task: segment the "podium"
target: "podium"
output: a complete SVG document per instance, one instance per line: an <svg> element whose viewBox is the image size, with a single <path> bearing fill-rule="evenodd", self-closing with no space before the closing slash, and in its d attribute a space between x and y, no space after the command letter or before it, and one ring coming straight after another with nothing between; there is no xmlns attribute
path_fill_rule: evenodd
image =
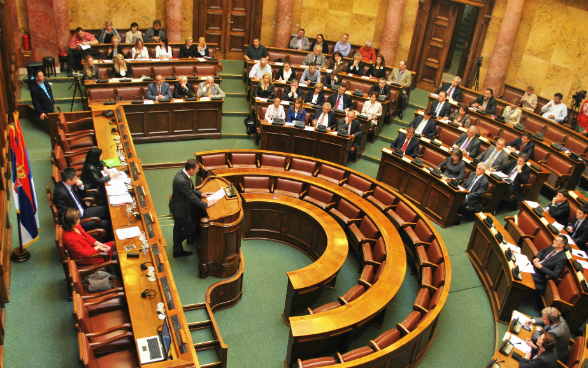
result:
<svg viewBox="0 0 588 368"><path fill-rule="evenodd" d="M207 208L207 216L200 219L200 225L202 229L201 236L202 241L200 247L197 247L199 258L199 278L205 278L210 275L223 278L229 277L235 274L239 268L240 260L241 230L241 225L244 214L240 195L235 190L236 196L232 198L222 197L214 206ZM227 179L210 176L196 188L202 192L215 192L222 188L230 187L231 183Z"/></svg>

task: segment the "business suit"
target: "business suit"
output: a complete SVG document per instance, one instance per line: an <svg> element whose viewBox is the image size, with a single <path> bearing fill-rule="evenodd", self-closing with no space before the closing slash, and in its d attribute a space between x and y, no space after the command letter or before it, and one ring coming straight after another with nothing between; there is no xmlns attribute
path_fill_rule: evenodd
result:
<svg viewBox="0 0 588 368"><path fill-rule="evenodd" d="M368 93L368 96L370 96L372 92L377 92L381 95L385 95L386 96L386 100L389 101L390 99L390 87L387 85L384 86L384 88L380 88L379 84L375 84L375 85L371 87Z"/></svg>
<svg viewBox="0 0 588 368"><path fill-rule="evenodd" d="M42 82L47 89L47 94L34 79L30 85L30 92L32 101L36 112L40 115L43 113L47 114L55 112L55 103L51 87L47 81Z"/></svg>
<svg viewBox="0 0 588 368"><path fill-rule="evenodd" d="M192 44L189 48L185 45L184 45L180 47L180 51L179 58L185 58L194 57L197 52L197 49L198 45L194 44Z"/></svg>
<svg viewBox="0 0 588 368"><path fill-rule="evenodd" d="M322 53L317 56L315 61L315 57L314 53L309 53L305 59L302 64L304 65L308 65L313 62L315 62L318 70L318 68L323 68L326 63L326 59L324 55Z"/></svg>
<svg viewBox="0 0 588 368"><path fill-rule="evenodd" d="M351 129L349 129L349 127L345 120L345 118L342 118L338 120L337 125L338 129L341 127L345 127L351 137L352 134L355 137L352 144L354 148L358 149L357 148L360 142L360 137L362 136L363 132L361 128L361 126L358 120L354 119L351 124Z"/></svg>
<svg viewBox="0 0 588 368"><path fill-rule="evenodd" d="M127 69L124 76L120 74L120 71L122 71L122 68L117 72L114 66L109 70L108 75L109 78L132 78L133 74L132 67L128 64L126 65Z"/></svg>
<svg viewBox="0 0 588 368"><path fill-rule="evenodd" d="M466 200L461 204L466 204L466 201L470 212L476 212L480 211L482 202L481 199L488 189L489 181L485 174L482 174L472 187L470 188L476 177L475 172L470 174L466 180L462 184L463 187L469 190L469 194L466 196Z"/></svg>
<svg viewBox="0 0 588 368"><path fill-rule="evenodd" d="M548 276L554 280L560 275L568 261L564 251L562 250L544 261L543 261L541 270L533 265L535 274L532 274L536 289L541 292L545 289L546 281L545 276ZM542 261L555 249L552 244L550 246L538 252L538 254L534 257Z"/></svg>
<svg viewBox="0 0 588 368"><path fill-rule="evenodd" d="M325 100L324 96L324 92L320 91L316 99L316 104L321 106L324 104ZM305 103L311 104L314 96L314 91L309 91L306 95L304 100L304 104Z"/></svg>
<svg viewBox="0 0 588 368"><path fill-rule="evenodd" d="M328 128L331 129L335 129L337 126L337 120L335 116L335 112L332 110L328 112L327 120ZM322 109L317 109L314 115L311 120L317 120L317 125L319 124L321 115L323 114Z"/></svg>
<svg viewBox="0 0 588 368"><path fill-rule="evenodd" d="M299 48L298 46L298 42L299 38L297 35L292 38L290 43L289 46L292 50L293 49L297 50ZM310 48L310 44L308 38L304 37L302 39L302 45L300 48L303 50L308 51Z"/></svg>
<svg viewBox="0 0 588 368"><path fill-rule="evenodd" d="M399 83L405 88L409 88L411 84L411 72L406 69L404 71L401 76L400 80L398 80L398 76L400 72L399 68L394 68L388 77L388 81L392 82Z"/></svg>
<svg viewBox="0 0 588 368"><path fill-rule="evenodd" d="M570 235L576 244L580 249L584 250L586 249L586 245L588 241L588 218L585 218L576 230L576 224L578 221L575 217L569 225L574 229Z"/></svg>
<svg viewBox="0 0 588 368"><path fill-rule="evenodd" d="M225 97L225 93L221 90L219 85L215 83L213 83L212 87L210 87L210 96L215 96L219 95L223 98ZM206 82L203 82L199 84L199 87L197 91L197 97L206 97L208 96L208 92L209 90L203 91L206 86Z"/></svg>
<svg viewBox="0 0 588 368"><path fill-rule="evenodd" d="M65 211L70 208L79 209L76 199L84 210L83 213L82 219L85 219L93 217L98 217L102 220L98 227L103 229L110 230L108 218L109 213L107 208L104 206L100 206L88 207L82 198L85 197L85 188L83 189L74 186L72 190L76 198L74 199L67 188L65 183L62 181L56 183L53 195L53 202L57 208L60 220L61 220ZM82 223L82 227L87 231L97 228L95 222Z"/></svg>
<svg viewBox="0 0 588 368"><path fill-rule="evenodd" d="M288 95L292 92L292 90L291 86L289 86L285 88L282 95L282 100L285 101L289 101L293 102L297 96L303 98L303 93L304 93L302 89L298 87L298 88L295 92L296 96L295 98L294 94L291 96Z"/></svg>
<svg viewBox="0 0 588 368"><path fill-rule="evenodd" d="M454 178L458 181L462 181L465 176L465 164L462 159L455 163L453 161L453 157L451 156L446 159L439 165L439 169L443 170L443 175L444 175L450 178Z"/></svg>
<svg viewBox="0 0 588 368"><path fill-rule="evenodd" d="M488 168L488 169L497 167L505 164L508 162L509 156L506 150L502 148L502 150L497 156L496 154L492 163ZM476 159L482 162L486 162L494 153L496 149L493 145L487 149L481 154L476 157Z"/></svg>
<svg viewBox="0 0 588 368"><path fill-rule="evenodd" d="M409 142L404 153L406 155L413 158L417 158L419 151L419 139L413 136L413 137ZM400 133L391 145L392 150L395 150L397 148L402 149L405 143L406 139L406 133Z"/></svg>
<svg viewBox="0 0 588 368"><path fill-rule="evenodd" d="M475 136L470 139L470 140L465 148L466 151L469 157L474 157L477 155L480 148L480 144L481 144L480 140ZM467 133L462 133L458 139L452 144L457 146L460 150L461 149L463 144L465 143L468 138Z"/></svg>
<svg viewBox="0 0 588 368"><path fill-rule="evenodd" d="M282 67L277 73L275 79L273 80L280 80L280 79L284 80L289 81L293 79L297 79L296 73L295 71L291 69L291 73L289 77L286 79L284 75L284 68Z"/></svg>
<svg viewBox="0 0 588 368"><path fill-rule="evenodd" d="M198 237L200 234L200 229L199 220L205 215L208 204L200 199L202 192L194 188L193 182L183 169L176 173L173 180L173 188L172 195L169 202L169 209L174 218L173 239L173 249L175 254L183 251L182 242L194 234ZM192 209L196 209L194 219L192 217L193 213Z"/></svg>
<svg viewBox="0 0 588 368"><path fill-rule="evenodd" d="M181 99L194 97L193 89L191 84L190 83L186 83L186 89L184 90L179 82L175 82L173 96L175 98Z"/></svg>
<svg viewBox="0 0 588 368"><path fill-rule="evenodd" d="M533 141L530 141L526 144L525 145L521 151L522 141L521 136L513 141L510 142L505 146L510 147L514 147L516 150L529 156L529 159L533 160L534 154L534 149L535 145Z"/></svg>
<svg viewBox="0 0 588 368"><path fill-rule="evenodd" d="M353 61L352 61L348 63L346 70L347 73L352 73L357 75L362 76L364 71L364 64L361 60L358 65L359 66L355 66L353 63Z"/></svg>
<svg viewBox="0 0 588 368"><path fill-rule="evenodd" d="M451 106L448 101L444 101L444 102L441 107L438 114L436 114L439 118L443 117L447 117L450 115L451 111ZM433 102L431 106L431 110L435 113L437 112L438 106L441 103L437 100L433 101Z"/></svg>
<svg viewBox="0 0 588 368"><path fill-rule="evenodd" d="M449 93L448 93L447 97L452 99L456 101L461 101L462 95L462 90L458 85L452 92L450 96ZM437 95L442 91L448 92L449 90L452 86L451 83L445 83L440 88L439 87L435 93Z"/></svg>
<svg viewBox="0 0 588 368"><path fill-rule="evenodd" d="M570 337L570 331L568 326L564 319L561 316L558 323L554 325L549 325L545 326L543 322L542 318L534 318L535 326L543 326L542 331L535 330L532 335L532 341L536 344L537 339L540 337L543 332L547 332L551 334L555 337L556 341L556 348L558 360L566 362L568 354L568 349Z"/></svg>
<svg viewBox="0 0 588 368"><path fill-rule="evenodd" d="M343 103L342 101L343 106L342 110L349 108L350 109L354 109L355 105L350 95L344 94L342 97ZM331 94L328 100L328 101L331 105L333 109L337 109L336 102L338 97L338 93L335 93Z"/></svg>
<svg viewBox="0 0 588 368"><path fill-rule="evenodd" d="M503 196L503 200L508 200L511 194L514 194L514 198L516 202L520 201L523 197L523 192L521 186L527 183L528 181L531 170L527 165L524 165L521 170L521 172L516 175L514 180L507 188ZM508 162L496 168L496 170L501 172L507 175L510 175L517 165L517 159L513 159Z"/></svg>
<svg viewBox="0 0 588 368"><path fill-rule="evenodd" d="M488 101L485 111L486 113L491 114L495 114L497 103L495 98L491 97ZM470 105L471 107L474 103L478 103L480 105L480 109L483 105L484 101L484 95L482 94L477 97L475 101L473 101Z"/></svg>
<svg viewBox="0 0 588 368"><path fill-rule="evenodd" d="M420 134L424 136L433 136L437 134L436 123L437 122L433 119L429 119L426 124L421 133L420 131ZM418 134L417 131L418 126L420 125L424 118L424 116L420 115L417 118L411 122L409 126L414 128L416 133Z"/></svg>
<svg viewBox="0 0 588 368"><path fill-rule="evenodd" d="M564 202L557 205L550 204L549 209L549 214L559 223L563 225L567 224L569 220L570 208L567 198Z"/></svg>
<svg viewBox="0 0 588 368"><path fill-rule="evenodd" d="M523 359L523 360L519 362L519 368L558 368L557 359L557 353L555 349L550 351L546 351L540 355L536 356L535 358L528 361Z"/></svg>
<svg viewBox="0 0 588 368"><path fill-rule="evenodd" d="M156 83L155 82L150 84L149 83L148 90L146 95L146 99L157 100L158 95L158 87ZM171 99L173 96L170 89L168 84L164 82L163 82L161 86L161 94L165 97L163 98Z"/></svg>

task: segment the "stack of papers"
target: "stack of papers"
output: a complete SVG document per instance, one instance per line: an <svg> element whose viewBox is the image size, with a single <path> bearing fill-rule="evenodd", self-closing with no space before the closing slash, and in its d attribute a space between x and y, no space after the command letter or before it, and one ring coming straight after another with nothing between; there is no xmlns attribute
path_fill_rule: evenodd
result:
<svg viewBox="0 0 588 368"><path fill-rule="evenodd" d="M115 195L109 196L109 203L114 206L129 203L133 203L133 200L129 193L122 195Z"/></svg>
<svg viewBox="0 0 588 368"><path fill-rule="evenodd" d="M523 353L530 352L531 352L532 348L523 340L516 335L512 334L511 334L510 338L510 342L514 345L515 348L523 352Z"/></svg>
<svg viewBox="0 0 588 368"><path fill-rule="evenodd" d="M212 201L221 199L221 198L225 197L226 194L224 188L222 188L220 189L207 198L208 201Z"/></svg>
<svg viewBox="0 0 588 368"><path fill-rule="evenodd" d="M530 207L534 209L535 208L539 206L540 204L537 202L525 200L524 202L528 204Z"/></svg>
<svg viewBox="0 0 588 368"><path fill-rule="evenodd" d="M572 249L572 255L574 255L574 256L586 259L588 259L588 258L587 254L583 251L575 249Z"/></svg>
<svg viewBox="0 0 588 368"><path fill-rule="evenodd" d="M531 318L530 318L516 310L512 312L514 313L513 314L512 319L514 319L518 318L518 321L522 324L524 325L527 322L532 322Z"/></svg>
<svg viewBox="0 0 588 368"><path fill-rule="evenodd" d="M560 230L564 229L564 225L560 224L557 222L553 222L552 224L558 231L562 231Z"/></svg>
<svg viewBox="0 0 588 368"><path fill-rule="evenodd" d="M136 237L141 235L140 227L136 226L135 227L116 229L116 233L117 237L121 240L124 240L130 238Z"/></svg>

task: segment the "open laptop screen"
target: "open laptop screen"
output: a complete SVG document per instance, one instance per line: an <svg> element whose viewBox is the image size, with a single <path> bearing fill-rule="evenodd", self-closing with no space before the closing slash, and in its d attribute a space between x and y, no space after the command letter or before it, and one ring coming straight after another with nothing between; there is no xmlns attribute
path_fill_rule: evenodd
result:
<svg viewBox="0 0 588 368"><path fill-rule="evenodd" d="M172 338L168 322L168 319L166 318L162 326L161 335L163 346L163 351L164 357L168 357L169 352L172 342Z"/></svg>

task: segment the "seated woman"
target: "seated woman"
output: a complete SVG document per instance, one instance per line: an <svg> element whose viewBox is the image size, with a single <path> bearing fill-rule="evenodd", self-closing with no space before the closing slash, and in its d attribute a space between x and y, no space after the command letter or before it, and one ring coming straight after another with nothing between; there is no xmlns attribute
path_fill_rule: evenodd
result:
<svg viewBox="0 0 588 368"><path fill-rule="evenodd" d="M325 85L330 86L331 84L331 76L335 71L340 72L345 70L346 66L345 62L343 61L343 57L340 51L335 51L332 56L327 62L324 68L333 72L326 74Z"/></svg>
<svg viewBox="0 0 588 368"><path fill-rule="evenodd" d="M135 43L137 39L142 39L142 34L138 29L138 25L135 21L131 25L131 30L126 33L125 39L125 43Z"/></svg>
<svg viewBox="0 0 588 368"><path fill-rule="evenodd" d="M373 126L378 124L378 120L382 113L382 107L381 103L376 100L379 96L379 92L375 91L370 94L370 100L366 101L363 106L361 113L367 115L369 120L371 121L371 125Z"/></svg>
<svg viewBox="0 0 588 368"><path fill-rule="evenodd" d="M117 55L122 54L124 55L122 51L122 47L119 43L119 40L120 41L118 36L114 36L113 38L112 36L112 46L109 46L108 50L107 51L106 59L113 60Z"/></svg>
<svg viewBox="0 0 588 368"><path fill-rule="evenodd" d="M466 128L470 126L470 118L469 114L467 114L468 109L468 105L463 104L458 105L460 106L459 110L456 110L449 115L449 119L460 126Z"/></svg>
<svg viewBox="0 0 588 368"><path fill-rule="evenodd" d="M83 74L83 80L95 80L99 79L99 71L98 67L94 64L94 60L92 56L90 55L86 55L85 60Z"/></svg>
<svg viewBox="0 0 588 368"><path fill-rule="evenodd" d="M438 168L443 171L443 175L449 178L454 178L458 181L461 181L465 176L465 164L462 159L463 157L461 149L453 149L451 156L449 157L440 164L439 164Z"/></svg>
<svg viewBox="0 0 588 368"><path fill-rule="evenodd" d="M199 42L197 47L194 53L194 57L209 57L209 51L207 47L206 42L204 37L200 37L198 41Z"/></svg>
<svg viewBox="0 0 588 368"><path fill-rule="evenodd" d="M98 148L89 148L81 173L80 180L83 182L86 189L98 189L99 197L104 203L107 198L104 185L112 179L119 176L118 172L111 172L106 164L102 160L102 150ZM102 172L106 174L104 176Z"/></svg>
<svg viewBox="0 0 588 368"><path fill-rule="evenodd" d="M308 92L306 95L304 102L307 103L322 106L325 102L325 100L323 88L323 84L321 83L317 83L314 87L314 93Z"/></svg>
<svg viewBox="0 0 588 368"><path fill-rule="evenodd" d="M114 64L112 68L108 73L108 78L132 78L133 75L131 67L126 63L123 55L119 54L114 61Z"/></svg>
<svg viewBox="0 0 588 368"><path fill-rule="evenodd" d="M302 107L303 103L302 99L301 97L297 97L294 102L294 105L289 107L287 115L287 122L300 121L304 121L306 116L306 110Z"/></svg>
<svg viewBox="0 0 588 368"><path fill-rule="evenodd" d="M521 104L523 109L533 112L536 108L538 99L536 94L534 92L534 88L531 84L530 86L528 86L527 90L524 94L521 99Z"/></svg>
<svg viewBox="0 0 588 368"><path fill-rule="evenodd" d="M181 76L177 79L179 80L174 86L174 90L173 97L175 98L182 99L187 98L194 97L193 89L186 76Z"/></svg>
<svg viewBox="0 0 588 368"><path fill-rule="evenodd" d="M171 59L172 57L172 50L170 46L169 47L167 38L162 38L159 43L159 46L156 47L156 58L163 59Z"/></svg>
<svg viewBox="0 0 588 368"><path fill-rule="evenodd" d="M287 60L283 62L283 67L279 70L278 71L276 75L276 80L283 81L288 81L291 79L296 79L296 74L291 68L291 64L289 60Z"/></svg>
<svg viewBox="0 0 588 368"><path fill-rule="evenodd" d="M376 59L376 61L368 70L366 74L368 76L374 78L385 78L386 76L385 63L385 59L383 55L378 55Z"/></svg>
<svg viewBox="0 0 588 368"><path fill-rule="evenodd" d="M135 47L132 48L132 58L135 59L150 59L148 50L143 44L143 40L139 38L135 42Z"/></svg>
<svg viewBox="0 0 588 368"><path fill-rule="evenodd" d="M101 252L108 253L112 260L113 254L114 249L113 242L109 242L104 244L96 240L85 231L80 224L81 214L78 209L69 208L63 213L62 226L63 229L62 238L63 243L69 252L71 258L75 260L93 256ZM79 262L79 264L96 264L105 262L104 257L96 257Z"/></svg>
<svg viewBox="0 0 588 368"><path fill-rule="evenodd" d="M180 49L180 53L179 58L193 58L197 46L193 45L193 41L192 37L189 37L185 39L185 45L181 46Z"/></svg>
<svg viewBox="0 0 588 368"><path fill-rule="evenodd" d="M318 45L322 47L322 53L325 54L330 54L327 42L324 40L324 36L322 34L318 34L316 38L316 41L312 43L309 50L314 50L314 48L317 44Z"/></svg>
<svg viewBox="0 0 588 368"><path fill-rule="evenodd" d="M278 96L274 98L274 103L271 105L269 105L266 111L265 117L265 121L269 123L271 123L272 122L274 118L279 118L285 120L286 116L284 110L283 105L281 105L281 100Z"/></svg>
<svg viewBox="0 0 588 368"><path fill-rule="evenodd" d="M263 76L261 80L257 85L254 91L254 97L267 98L269 99L274 98L275 91L275 87L272 82L272 78L271 73L267 72Z"/></svg>
<svg viewBox="0 0 588 368"><path fill-rule="evenodd" d="M533 344L532 339L527 339L526 342L533 350L525 352L524 359L519 360L519 368L555 368L559 367L557 360L556 341L555 336L548 332L544 332L537 340L537 345Z"/></svg>
<svg viewBox="0 0 588 368"><path fill-rule="evenodd" d="M110 21L106 21L105 24L105 28L102 28L96 38L100 44L107 44L111 43L112 38L116 36L116 37L120 39L120 35L116 29L112 27L112 23Z"/></svg>
<svg viewBox="0 0 588 368"><path fill-rule="evenodd" d="M520 120L522 113L521 109L518 106L518 99L514 98L511 102L509 106L506 106L501 115L505 118L505 122L510 125L513 126L520 122Z"/></svg>

